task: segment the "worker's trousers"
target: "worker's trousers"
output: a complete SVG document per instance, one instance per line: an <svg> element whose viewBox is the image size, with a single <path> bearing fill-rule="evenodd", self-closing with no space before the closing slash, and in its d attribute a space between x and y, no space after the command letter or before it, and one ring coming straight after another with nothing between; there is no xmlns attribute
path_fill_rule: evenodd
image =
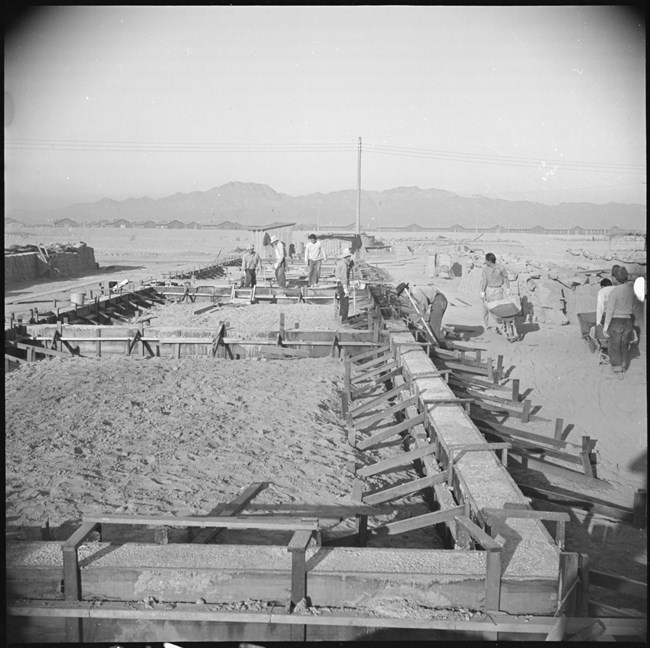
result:
<svg viewBox="0 0 650 648"><path fill-rule="evenodd" d="M503 286L497 287L487 287L485 291L485 297L482 305L483 307L483 315L484 325L486 329L489 327L490 317L490 313L486 303L498 300L503 298Z"/></svg>
<svg viewBox="0 0 650 648"><path fill-rule="evenodd" d="M256 284L256 269L245 269L245 287L250 288L254 287Z"/></svg>
<svg viewBox="0 0 650 648"><path fill-rule="evenodd" d="M441 324L443 317L448 305L448 301L443 293L438 293L435 297L430 307L429 320L429 325L438 341L444 346Z"/></svg>
<svg viewBox="0 0 650 648"><path fill-rule="evenodd" d="M612 318L610 324L608 331L609 335L608 348L608 353L612 370L617 373L626 371L628 360L628 343L632 336L633 328L633 324L631 318Z"/></svg>
<svg viewBox="0 0 650 648"><path fill-rule="evenodd" d="M346 322L348 318L349 310L349 296L346 296L343 286L339 283L337 286L337 295L339 302L339 314L342 322Z"/></svg>
<svg viewBox="0 0 650 648"><path fill-rule="evenodd" d="M309 287L318 285L320 277L321 265L321 260L308 260L308 283Z"/></svg>
<svg viewBox="0 0 650 648"><path fill-rule="evenodd" d="M286 288L286 263L284 260L275 270L275 276L278 286L282 288Z"/></svg>

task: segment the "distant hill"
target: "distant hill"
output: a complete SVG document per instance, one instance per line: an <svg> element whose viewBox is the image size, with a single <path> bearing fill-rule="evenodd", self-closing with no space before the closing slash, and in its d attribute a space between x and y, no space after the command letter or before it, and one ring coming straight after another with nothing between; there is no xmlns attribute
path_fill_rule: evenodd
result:
<svg viewBox="0 0 650 648"><path fill-rule="evenodd" d="M83 224L117 220L166 222L174 220L212 224L230 220L243 226L260 225L275 221L294 222L304 225L343 226L356 221L357 190L347 190L294 197L277 192L267 185L241 182L231 182L204 192L179 193L157 200L145 197L118 201L107 198L93 203L77 203L61 209L46 211L23 211L5 215L27 224L46 223L65 218L69 218ZM646 205L610 203L604 205L589 203L564 203L554 206L528 201L510 201L480 197L465 197L444 190L413 187L399 187L383 191L361 191L361 221L363 229L394 226L447 227L454 225L483 228L495 226L529 228L540 225L547 228L579 227L606 228L617 226L623 229L645 229Z"/></svg>

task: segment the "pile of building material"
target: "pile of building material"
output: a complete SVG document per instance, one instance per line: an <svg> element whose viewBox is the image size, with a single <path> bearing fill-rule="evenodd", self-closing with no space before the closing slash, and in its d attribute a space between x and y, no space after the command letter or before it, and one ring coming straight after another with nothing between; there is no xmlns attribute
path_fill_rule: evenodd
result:
<svg viewBox="0 0 650 648"><path fill-rule="evenodd" d="M20 283L45 278L58 278L78 276L96 269L97 265L94 254L94 249L81 242L75 244L69 243L60 244L13 246L5 250L5 284Z"/></svg>

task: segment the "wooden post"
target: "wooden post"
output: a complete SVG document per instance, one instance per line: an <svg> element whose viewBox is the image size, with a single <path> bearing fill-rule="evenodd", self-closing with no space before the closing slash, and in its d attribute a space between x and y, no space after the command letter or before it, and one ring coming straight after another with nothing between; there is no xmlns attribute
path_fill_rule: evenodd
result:
<svg viewBox="0 0 650 648"><path fill-rule="evenodd" d="M486 563L486 611L499 611L500 605L501 575L501 549L487 550Z"/></svg>
<svg viewBox="0 0 650 648"><path fill-rule="evenodd" d="M576 614L579 616L585 617L589 616L589 608L588 604L589 600L589 580L590 559L588 554L579 554L579 575L580 581L576 598Z"/></svg>
<svg viewBox="0 0 650 648"><path fill-rule="evenodd" d="M634 493L633 506L633 519L632 523L634 528L641 529L647 526L647 489L639 489Z"/></svg>
<svg viewBox="0 0 650 648"><path fill-rule="evenodd" d="M345 351L344 364L345 375L344 380L344 389L346 393L349 402L352 401L351 390L351 360Z"/></svg>
<svg viewBox="0 0 650 648"><path fill-rule="evenodd" d="M342 399L342 413L344 418L347 418L348 410L349 412L349 405L348 401L347 394L344 389L341 395Z"/></svg>
<svg viewBox="0 0 650 648"><path fill-rule="evenodd" d="M281 344L284 339L285 335L285 316L283 312L280 313L279 332L279 339L278 344Z"/></svg>
<svg viewBox="0 0 650 648"><path fill-rule="evenodd" d="M558 598L558 614L565 614L569 616L576 616L576 611L577 594L576 590L578 582L579 554L572 552L561 552L560 557L560 568Z"/></svg>
<svg viewBox="0 0 650 648"><path fill-rule="evenodd" d="M497 358L497 363L496 370L494 376L494 382L497 383L501 380L502 375L503 371L503 355L498 355Z"/></svg>
<svg viewBox="0 0 650 648"><path fill-rule="evenodd" d="M313 531L303 531L295 531L288 545L288 550L291 554L292 560L291 587L291 598L289 607L290 611L302 600L307 598L307 581L305 551L312 537Z"/></svg>
<svg viewBox="0 0 650 648"><path fill-rule="evenodd" d="M496 382L494 378L494 372L492 364L492 358L488 357L486 363L487 361L487 375L488 381L492 382Z"/></svg>
<svg viewBox="0 0 650 648"><path fill-rule="evenodd" d="M96 353L98 358L101 358L101 341L98 339L96 343ZM98 328L96 334L98 338L101 338L101 328Z"/></svg>
<svg viewBox="0 0 650 648"><path fill-rule="evenodd" d="M523 403L521 418L521 422L527 423L530 420L531 402L528 398Z"/></svg>
<svg viewBox="0 0 650 648"><path fill-rule="evenodd" d="M582 436L582 447L581 456L583 467L584 474L589 477L594 477L594 473L590 458L591 446L590 440L589 436Z"/></svg>
<svg viewBox="0 0 650 648"><path fill-rule="evenodd" d="M519 402L519 391L520 383L519 379L513 379L512 384L512 400L516 402Z"/></svg>
<svg viewBox="0 0 650 648"><path fill-rule="evenodd" d="M563 426L564 421L560 418L556 418L554 434L554 439L558 440L562 440L562 435L564 427Z"/></svg>
<svg viewBox="0 0 650 648"><path fill-rule="evenodd" d="M156 527L154 534L154 542L157 544L165 545L169 543L168 531L168 527Z"/></svg>

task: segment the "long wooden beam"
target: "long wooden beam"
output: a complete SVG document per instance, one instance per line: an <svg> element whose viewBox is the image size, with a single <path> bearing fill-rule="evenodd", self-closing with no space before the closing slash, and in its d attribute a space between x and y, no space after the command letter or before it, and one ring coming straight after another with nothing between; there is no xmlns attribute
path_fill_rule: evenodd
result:
<svg viewBox="0 0 650 648"><path fill-rule="evenodd" d="M265 516L260 515L246 516L179 517L170 515L159 515L155 516L135 515L106 514L104 515L87 515L83 517L84 522L104 524L120 524L156 526L183 527L246 529L289 530L319 530L319 524L318 519Z"/></svg>

